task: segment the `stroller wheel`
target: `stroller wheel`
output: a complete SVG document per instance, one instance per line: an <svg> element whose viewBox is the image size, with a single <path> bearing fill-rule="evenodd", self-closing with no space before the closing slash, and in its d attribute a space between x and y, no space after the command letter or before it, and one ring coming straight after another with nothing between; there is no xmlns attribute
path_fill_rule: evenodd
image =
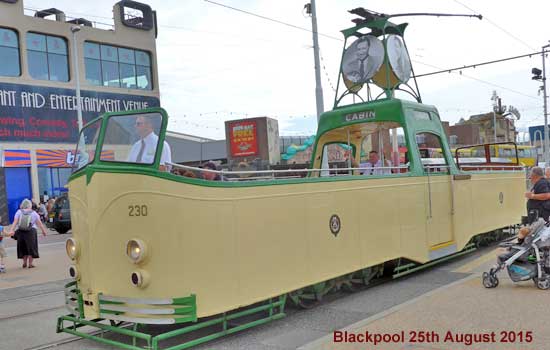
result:
<svg viewBox="0 0 550 350"><path fill-rule="evenodd" d="M533 279L537 287L542 290L546 290L550 288L550 279L543 279L539 280L538 278L535 278Z"/></svg>
<svg viewBox="0 0 550 350"><path fill-rule="evenodd" d="M484 287L487 288L494 288L498 286L499 282L498 278L497 277L486 272L484 272L482 276L482 282Z"/></svg>

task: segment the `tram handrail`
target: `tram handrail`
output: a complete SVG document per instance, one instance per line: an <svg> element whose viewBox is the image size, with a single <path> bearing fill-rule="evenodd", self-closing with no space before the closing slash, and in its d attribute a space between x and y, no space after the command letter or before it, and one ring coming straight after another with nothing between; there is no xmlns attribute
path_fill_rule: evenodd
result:
<svg viewBox="0 0 550 350"><path fill-rule="evenodd" d="M295 174L301 174L318 173L323 172L328 175L323 177L347 176L351 175L355 171L363 172L371 168L358 167L315 169L303 168L305 169L283 169L261 170L216 170L191 166L167 162L174 168L178 168L201 173L204 172L213 173L219 175L222 180L231 181L271 180L279 179L299 178L303 176ZM377 173L372 176L388 176L400 174L402 170L409 171L409 165L402 165L398 166L389 166L372 168ZM496 168L500 169L505 168L512 170L523 170L523 166L493 165L463 165L459 168L475 168L481 171ZM446 172L452 167L449 165L439 165L429 164L422 167L429 172L434 169L440 169ZM396 171L392 173L379 174L384 171ZM284 174L290 174L285 177Z"/></svg>
<svg viewBox="0 0 550 350"><path fill-rule="evenodd" d="M339 174L330 174L336 172L355 171L353 170L364 171L368 168L338 168L316 169L311 169L307 168L301 169L284 169L262 170L214 170L206 168L202 168L167 162L167 164L175 168L179 168L192 171L213 173L219 175L224 179L236 181L237 180L271 179L278 178L280 179L285 178L295 178L299 176L292 176L286 177L275 177L275 174L296 173L306 173L328 172L329 176L338 176ZM408 170L410 166L406 165L400 165L402 166L380 167L373 168L377 171L384 170L399 170L403 169ZM243 177L241 178L227 177L227 175L250 175L252 174L267 174L272 176ZM343 176L349 174L341 174Z"/></svg>
<svg viewBox="0 0 550 350"><path fill-rule="evenodd" d="M520 165L462 165L461 164L460 169L465 168L485 168L489 169L498 168L508 168L512 169L524 170L525 167Z"/></svg>

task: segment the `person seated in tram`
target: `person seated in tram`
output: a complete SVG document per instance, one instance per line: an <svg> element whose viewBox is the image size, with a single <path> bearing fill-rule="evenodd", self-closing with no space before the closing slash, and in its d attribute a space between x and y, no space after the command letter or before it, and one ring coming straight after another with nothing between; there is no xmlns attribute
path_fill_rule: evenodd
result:
<svg viewBox="0 0 550 350"><path fill-rule="evenodd" d="M373 151L369 152L369 161L360 164L359 168L361 168L360 173L363 175L387 175L391 174L391 169L388 167L392 167L391 163L387 158L385 161L385 166L380 158L377 151Z"/></svg>
<svg viewBox="0 0 550 350"><path fill-rule="evenodd" d="M201 173L203 179L213 181L220 181L221 179L220 175L218 173L209 171L206 171L202 170ZM216 165L212 162L206 162L202 167L203 169L208 169L216 171L217 169Z"/></svg>
<svg viewBox="0 0 550 350"><path fill-rule="evenodd" d="M532 167L529 177L531 181L532 187L531 191L525 193L525 198L528 198L527 207L527 212L534 210L538 211L538 216L543 218L545 221L549 221L550 211L550 184L544 177L544 173L541 167Z"/></svg>

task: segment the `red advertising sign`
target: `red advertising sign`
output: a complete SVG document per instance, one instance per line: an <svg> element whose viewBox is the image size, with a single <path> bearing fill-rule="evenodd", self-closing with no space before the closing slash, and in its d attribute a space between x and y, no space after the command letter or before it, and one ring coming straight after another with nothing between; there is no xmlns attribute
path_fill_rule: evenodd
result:
<svg viewBox="0 0 550 350"><path fill-rule="evenodd" d="M229 131L231 154L234 157L258 155L257 136L257 129L255 121L241 121L229 124L230 132Z"/></svg>

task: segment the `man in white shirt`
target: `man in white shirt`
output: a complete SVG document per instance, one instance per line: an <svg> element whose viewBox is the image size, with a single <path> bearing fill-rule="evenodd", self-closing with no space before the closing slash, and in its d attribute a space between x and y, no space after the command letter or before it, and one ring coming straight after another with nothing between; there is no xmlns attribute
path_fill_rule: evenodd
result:
<svg viewBox="0 0 550 350"><path fill-rule="evenodd" d="M152 117L140 116L136 118L135 124L136 130L140 138L131 148L128 158L128 162L131 162L147 164L152 164L154 161L158 140L158 136L153 131ZM172 163L171 156L171 150L169 144L164 140L159 169L162 171L170 171L170 165L165 163Z"/></svg>
<svg viewBox="0 0 550 350"><path fill-rule="evenodd" d="M365 170L361 170L361 174L366 175L387 175L391 174L391 169L380 169L384 167L378 155L378 152L372 150L369 154L369 158L368 162L360 164L360 168L362 168ZM387 167L391 167L391 164L385 166ZM390 161L385 161L388 162Z"/></svg>

